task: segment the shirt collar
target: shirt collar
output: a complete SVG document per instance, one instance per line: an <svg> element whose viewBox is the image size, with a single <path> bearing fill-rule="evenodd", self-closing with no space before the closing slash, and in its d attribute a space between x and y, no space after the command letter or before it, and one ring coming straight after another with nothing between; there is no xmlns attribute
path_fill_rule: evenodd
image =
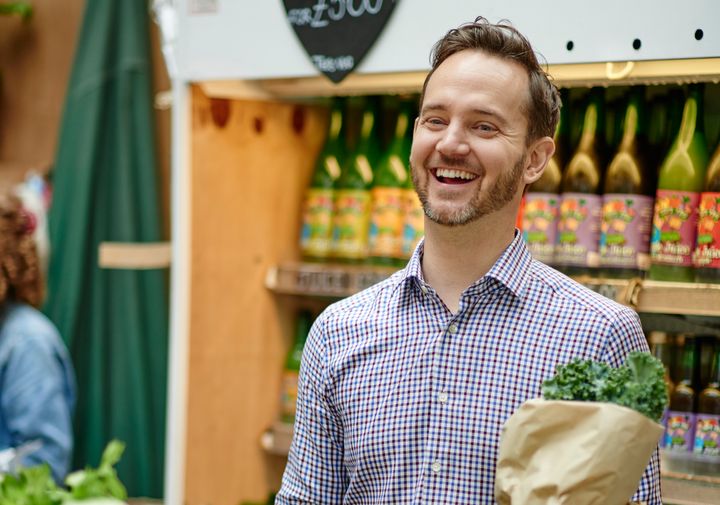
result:
<svg viewBox="0 0 720 505"><path fill-rule="evenodd" d="M486 278L493 279L519 298L532 261L531 255L526 247L521 233L516 229L514 237L512 241L484 277L479 279L469 287L466 293L470 294L477 290ZM426 285L422 273L421 262L424 251L424 237L419 243L404 270L402 277L403 282L413 280L421 287Z"/></svg>

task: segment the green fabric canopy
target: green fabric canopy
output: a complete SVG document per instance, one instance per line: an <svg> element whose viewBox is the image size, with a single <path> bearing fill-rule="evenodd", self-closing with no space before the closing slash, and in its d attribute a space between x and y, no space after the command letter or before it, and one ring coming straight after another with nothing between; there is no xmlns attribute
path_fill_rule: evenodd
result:
<svg viewBox="0 0 720 505"><path fill-rule="evenodd" d="M98 267L98 247L101 242L152 242L161 240L152 105L148 2L144 0L88 0L68 89L53 175L54 195L49 217L51 246L46 313L56 323L71 351L78 381L78 403L75 416L74 468L98 464L103 447L114 437L127 443L126 450L117 468L130 496L162 497L167 369L168 314L166 270L111 270Z"/></svg>

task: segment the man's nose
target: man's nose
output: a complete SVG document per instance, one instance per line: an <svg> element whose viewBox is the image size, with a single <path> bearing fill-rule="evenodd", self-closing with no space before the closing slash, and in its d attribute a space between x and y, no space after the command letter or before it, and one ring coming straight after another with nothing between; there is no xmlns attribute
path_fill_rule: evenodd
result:
<svg viewBox="0 0 720 505"><path fill-rule="evenodd" d="M464 156L468 154L470 150L464 129L460 126L451 124L444 132L443 137L436 143L436 150L442 154L451 157Z"/></svg>

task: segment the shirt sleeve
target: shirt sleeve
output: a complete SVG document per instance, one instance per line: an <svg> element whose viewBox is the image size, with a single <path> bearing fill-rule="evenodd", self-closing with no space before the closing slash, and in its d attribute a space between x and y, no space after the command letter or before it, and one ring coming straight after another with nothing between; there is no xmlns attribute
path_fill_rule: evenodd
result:
<svg viewBox="0 0 720 505"><path fill-rule="evenodd" d="M344 467L343 430L340 420L329 398L326 385L328 381L328 367L322 317L313 325L304 348L299 379L294 433L281 488L276 497L275 503L279 505L294 504L341 504L347 487L347 477Z"/></svg>
<svg viewBox="0 0 720 505"><path fill-rule="evenodd" d="M611 327L606 347L603 354L603 360L607 362L612 366L617 367L623 364L628 353L635 351L649 352L649 347L637 313L628 308L623 308ZM633 497L633 501L644 503L648 505L662 505L660 479L659 449L656 448L642 477L637 491Z"/></svg>
<svg viewBox="0 0 720 505"><path fill-rule="evenodd" d="M58 354L51 341L46 340L47 335L28 335L18 338L8 357L2 383L2 414L5 419L10 435L13 447L17 447L23 443L38 439L43 445L37 450L25 457L21 463L25 466L32 466L47 462L56 481L61 483L69 469L73 442L72 427L72 393L70 389L64 357Z"/></svg>

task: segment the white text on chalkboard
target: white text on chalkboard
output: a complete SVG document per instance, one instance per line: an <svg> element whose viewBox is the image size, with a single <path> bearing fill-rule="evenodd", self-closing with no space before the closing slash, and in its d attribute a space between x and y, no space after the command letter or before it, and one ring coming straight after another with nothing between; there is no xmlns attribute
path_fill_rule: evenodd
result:
<svg viewBox="0 0 720 505"><path fill-rule="evenodd" d="M348 70L352 70L354 67L354 59L352 55L330 57L323 55L312 55L313 62L317 68L323 72L335 72Z"/></svg>
<svg viewBox="0 0 720 505"><path fill-rule="evenodd" d="M291 25L300 26L309 26L313 28L321 28L327 26L330 21L338 21L344 18L346 14L356 18L366 14L373 15L377 14L382 8L383 0L317 0L317 3L311 7L303 8L290 9L287 14L288 19Z"/></svg>

